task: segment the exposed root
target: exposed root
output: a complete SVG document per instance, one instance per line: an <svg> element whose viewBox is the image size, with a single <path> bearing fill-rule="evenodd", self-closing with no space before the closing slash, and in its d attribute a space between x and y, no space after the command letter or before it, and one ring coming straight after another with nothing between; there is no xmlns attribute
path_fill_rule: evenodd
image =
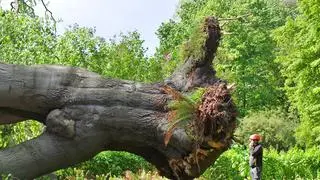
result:
<svg viewBox="0 0 320 180"><path fill-rule="evenodd" d="M232 138L236 125L236 119L237 111L231 97L230 90L233 90L224 83L217 83L205 89L207 90L205 92L202 96L200 105L196 106L194 110L190 110L190 113L196 113L193 119L188 119L188 125L186 129L190 129L191 134L190 135L195 141L194 150L189 155L181 159L172 159L168 161L176 177L180 178L182 174L187 174L191 176L191 168L196 166L200 174L201 168L199 163L207 158L208 154L213 153L213 151L217 151L228 148L231 144ZM181 101L187 98L180 93L171 88L170 91L165 91L167 92L180 101ZM173 128L169 128L165 138L165 144L167 144L173 132ZM168 115L170 122L176 115L178 110L172 110Z"/></svg>
<svg viewBox="0 0 320 180"><path fill-rule="evenodd" d="M200 138L202 142L211 142L212 145L214 141L216 146L221 146L218 142L222 143L228 141L230 141L236 125L236 119L237 111L233 102L231 99L231 95L225 83L217 83L212 86L208 87L206 92L202 97L202 103L198 109L198 117L196 121L194 121L195 131L196 135Z"/></svg>

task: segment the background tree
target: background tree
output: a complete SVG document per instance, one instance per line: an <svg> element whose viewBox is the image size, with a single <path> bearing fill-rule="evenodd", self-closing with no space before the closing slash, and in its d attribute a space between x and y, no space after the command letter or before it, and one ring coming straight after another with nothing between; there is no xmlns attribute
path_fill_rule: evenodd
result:
<svg viewBox="0 0 320 180"><path fill-rule="evenodd" d="M297 138L301 145L311 146L320 144L320 120L319 116L320 112L320 82L319 78L320 72L320 59L319 61L320 53L320 30L319 32L320 24L320 14L319 1L315 0L309 1L303 0L299 2L299 14L294 18L289 18L284 26L277 29L274 34L274 38L276 39L279 49L277 60L281 65L281 73L285 80L285 87L286 93L291 102L298 110L302 121L297 131Z"/></svg>
<svg viewBox="0 0 320 180"><path fill-rule="evenodd" d="M297 124L298 119L296 119L296 116L293 116L289 113L285 113L280 110L267 110L263 111L253 112L243 118L240 123L239 127L236 132L236 134L240 139L244 141L243 144L249 144L249 137L251 134L258 133L262 136L262 141L265 148L274 148L279 151L282 150L288 151L291 146L292 148L296 144L294 135Z"/></svg>
<svg viewBox="0 0 320 180"><path fill-rule="evenodd" d="M270 34L272 30L284 24L287 16L294 14L294 10L285 6L282 2L277 0L267 1L245 1L241 0L229 1L205 0L197 1L189 0L187 1L182 1L177 12L177 18L161 25L157 33L160 40L160 45L156 55L159 59L163 59L166 74L170 74L171 70L182 60L183 48L181 45L192 32L193 23L206 16L213 14L218 17L223 25L223 32L233 34L224 36L217 55L217 63L216 68L218 76L222 77L232 83L235 83L237 87L234 93L235 98L242 116L251 111L262 110L266 108L274 108L280 106L287 107L287 101L282 89L284 80L281 76L278 64L273 61L275 57L274 52L276 45ZM163 57L168 53L171 55L170 61Z"/></svg>
<svg viewBox="0 0 320 180"><path fill-rule="evenodd" d="M95 35L95 29L80 27L78 25L74 25L62 35L57 38L57 41L55 53L59 60L59 64L69 65L86 68L87 69L105 76L131 80L136 80L144 82L158 81L162 79L161 73L161 67L157 61L153 58L148 59L145 54L147 50L143 48L143 40L141 40L140 34L136 31L125 34L121 33L117 36L115 36L107 41L104 39Z"/></svg>

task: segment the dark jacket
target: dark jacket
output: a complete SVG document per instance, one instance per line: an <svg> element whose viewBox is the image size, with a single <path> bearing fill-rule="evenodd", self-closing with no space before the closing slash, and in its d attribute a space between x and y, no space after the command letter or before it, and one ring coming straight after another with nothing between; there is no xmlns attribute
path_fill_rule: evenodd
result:
<svg viewBox="0 0 320 180"><path fill-rule="evenodd" d="M250 167L262 167L262 163L263 149L261 144L257 144L256 146L250 148L250 154L249 161Z"/></svg>

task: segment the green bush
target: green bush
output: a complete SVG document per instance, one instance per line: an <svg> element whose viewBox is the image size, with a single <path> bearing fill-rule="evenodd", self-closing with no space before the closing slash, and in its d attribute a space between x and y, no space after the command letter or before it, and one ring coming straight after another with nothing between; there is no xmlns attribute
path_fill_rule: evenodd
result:
<svg viewBox="0 0 320 180"><path fill-rule="evenodd" d="M44 129L44 126L40 123L36 121L27 120L29 121L19 122L15 124L1 125L0 128L0 149L11 147L17 144L21 143L25 141L33 138L41 134L41 133Z"/></svg>
<svg viewBox="0 0 320 180"><path fill-rule="evenodd" d="M249 142L248 141L250 134L258 133L262 135L262 140L265 147L272 147L278 150L288 150L289 148L294 146L296 142L294 136L295 130L297 126L296 119L295 115L288 113L281 112L281 110L266 110L262 111L251 113L242 119L238 129L237 128L236 134L243 143Z"/></svg>
<svg viewBox="0 0 320 180"><path fill-rule="evenodd" d="M274 149L265 149L263 159L263 179L320 179L320 149L315 147L306 150L302 150L297 148L293 148L286 152L279 152ZM236 145L226 152L204 173L202 177L206 179L244 179L249 178L248 149Z"/></svg>
<svg viewBox="0 0 320 180"><path fill-rule="evenodd" d="M234 146L233 148L227 151L221 156L218 159L210 168L208 168L202 176L206 179L213 179L211 178L224 180L227 179L233 179L237 180L237 179L241 180L248 176L249 172L248 163L248 152L243 148L239 146Z"/></svg>
<svg viewBox="0 0 320 180"><path fill-rule="evenodd" d="M83 176L89 177L98 175L119 176L123 175L126 170L129 170L136 174L138 171L143 169L149 171L154 169L154 167L142 158L133 154L128 153L126 152L122 152L106 151L100 153L90 160L83 163L77 165L73 167L58 171L57 174L59 178L65 178L69 176L74 176L78 177Z"/></svg>
<svg viewBox="0 0 320 180"><path fill-rule="evenodd" d="M263 164L263 179L320 179L320 149L316 147L304 150L295 147L286 152L279 152L274 149L264 149ZM125 152L113 152L107 151L99 154L89 161L80 164L72 168L69 168L56 172L59 179L65 179L69 177L82 178L87 177L85 178L112 177L119 177L123 176L125 171L129 170L133 173L138 174L142 172L141 170L151 171L155 171L155 168L148 163L141 157ZM248 160L248 149L243 146L234 145L230 150L226 151L223 155L219 157L215 164L208 168L200 178L201 179L215 179L220 180L230 179L237 180L250 179Z"/></svg>

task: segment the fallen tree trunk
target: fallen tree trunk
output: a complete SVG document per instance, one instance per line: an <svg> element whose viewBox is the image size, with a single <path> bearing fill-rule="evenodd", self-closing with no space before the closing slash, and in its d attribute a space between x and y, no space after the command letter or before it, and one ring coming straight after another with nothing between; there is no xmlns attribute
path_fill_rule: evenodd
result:
<svg viewBox="0 0 320 180"><path fill-rule="evenodd" d="M226 84L215 77L215 73L212 67L212 61L220 40L220 30L216 18L211 17L206 19L202 29L206 36L202 47L204 54L199 57L188 57L183 65L178 68L172 76L163 83L147 84L105 78L82 69L67 67L43 65L26 67L18 65L0 64L0 124L8 124L31 119L38 121L46 125L46 131L38 137L11 148L0 150L0 173L10 173L19 178L30 179L58 170L89 159L98 153L105 150L118 150L130 152L141 156L157 167L161 175L174 179L190 179L200 176L230 145L235 125L236 112ZM181 127L177 126L169 131L170 115L173 111L167 104L174 99L174 94L183 94L191 91L196 87L209 87L203 96L201 102L195 109L195 118L188 120L188 126ZM170 136L166 144L164 139L170 131Z"/></svg>

